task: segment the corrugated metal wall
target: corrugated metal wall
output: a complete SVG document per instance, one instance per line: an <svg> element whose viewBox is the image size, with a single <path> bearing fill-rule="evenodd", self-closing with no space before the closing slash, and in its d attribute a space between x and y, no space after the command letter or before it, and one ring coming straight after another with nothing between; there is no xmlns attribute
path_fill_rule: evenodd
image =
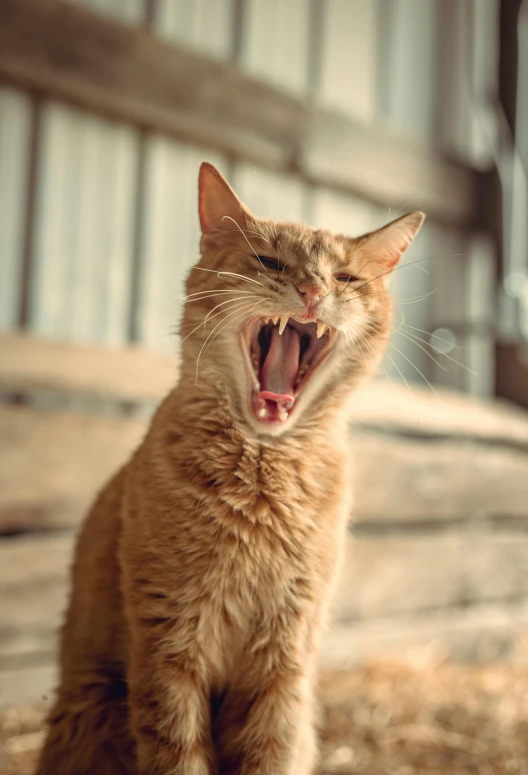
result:
<svg viewBox="0 0 528 775"><path fill-rule="evenodd" d="M35 104L23 93L0 89L0 327L11 328L25 323L32 331L65 339L117 344L134 340L159 351L175 349L173 331L179 316L184 275L197 256L196 176L200 161L207 158L228 174L238 192L258 214L298 220L355 235L398 215L351 197L347 197L196 148L53 103ZM466 54L476 30L471 16L475 0L243 0L158 0L150 5L153 31L163 39L191 46L214 57L234 59L246 72L365 121L384 120L421 139L472 159L486 156L472 122L467 95L477 67ZM429 223L407 256L409 261L431 255L435 258L397 272L393 279L399 329L384 367L392 378L420 381L420 371L428 378L482 394L492 391L493 341L489 326L493 300L493 254L487 244ZM135 25L148 19L144 0L84 0L85 4ZM448 354L477 370L476 377L444 357L435 355L442 368L429 358L428 332L445 328L461 348ZM479 17L478 35L487 34L493 47L495 0L479 0L487 23ZM409 208L420 205L419 191Z"/></svg>

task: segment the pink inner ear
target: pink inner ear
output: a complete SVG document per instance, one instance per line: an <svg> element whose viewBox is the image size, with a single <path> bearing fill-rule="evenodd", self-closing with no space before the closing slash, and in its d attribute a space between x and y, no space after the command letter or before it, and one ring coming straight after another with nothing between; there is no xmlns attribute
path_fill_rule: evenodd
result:
<svg viewBox="0 0 528 775"><path fill-rule="evenodd" d="M242 228L250 214L229 185L215 167L205 162L201 165L199 179L199 215L202 232L205 234L221 230L237 230L237 225Z"/></svg>

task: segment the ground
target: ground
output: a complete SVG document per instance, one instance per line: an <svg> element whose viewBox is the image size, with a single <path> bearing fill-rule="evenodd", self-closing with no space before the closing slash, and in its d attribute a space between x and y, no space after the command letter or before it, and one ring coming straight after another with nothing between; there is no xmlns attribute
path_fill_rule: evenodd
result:
<svg viewBox="0 0 528 775"><path fill-rule="evenodd" d="M379 661L350 671L325 672L321 679L322 716L321 721L321 774L363 775L528 775L528 672L520 667L504 666L469 667L445 664L425 665ZM43 707L28 707L8 710L0 716L0 775L30 775L42 734Z"/></svg>

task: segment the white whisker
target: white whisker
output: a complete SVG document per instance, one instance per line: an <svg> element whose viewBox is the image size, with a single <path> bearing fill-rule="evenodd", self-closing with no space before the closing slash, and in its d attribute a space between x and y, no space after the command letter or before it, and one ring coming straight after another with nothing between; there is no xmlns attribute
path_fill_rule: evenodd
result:
<svg viewBox="0 0 528 775"><path fill-rule="evenodd" d="M447 353L438 352L439 357L445 357L459 367L465 370L474 376L478 376L476 372L464 364L454 358ZM409 332L405 333L400 330L399 333L415 343L419 347L418 341L422 342L430 347L435 347L430 342ZM440 340L451 344L449 341L438 337ZM449 370L443 366L440 367L447 371ZM432 357L433 357L430 353L426 353Z"/></svg>
<svg viewBox="0 0 528 775"><path fill-rule="evenodd" d="M231 221L235 224L246 241L257 259L265 271L268 276L269 276L267 269L254 249L250 242L248 238L237 222L230 216L223 216L222 220L227 219Z"/></svg>
<svg viewBox="0 0 528 775"><path fill-rule="evenodd" d="M396 333L404 337L413 343L429 357L438 367L447 372L449 370L443 365L424 347L420 343L416 341L408 334L404 332L400 328Z"/></svg>
<svg viewBox="0 0 528 775"><path fill-rule="evenodd" d="M431 383L419 368L400 350L396 346L392 340L390 346L396 350L412 367L419 374L429 387L438 400L442 403L444 402L442 400L434 388Z"/></svg>
<svg viewBox="0 0 528 775"><path fill-rule="evenodd" d="M188 334L182 339L181 344L182 344L193 334L197 331L203 326L206 325L207 318L202 321ZM223 313L226 310L221 310L210 317L212 319ZM243 302L236 300L230 300L236 303L240 306L242 306ZM259 298L259 296L255 294L254 298ZM244 303L249 299L245 298Z"/></svg>
<svg viewBox="0 0 528 775"><path fill-rule="evenodd" d="M195 297L202 296L208 294L216 294L239 293L246 293L246 291L242 291L239 289L227 289L224 288L220 289L212 289L196 292L183 297L185 299L189 299ZM253 292L253 290L247 291L248 293Z"/></svg>
<svg viewBox="0 0 528 775"><path fill-rule="evenodd" d="M235 310L230 312L214 327L205 340L203 344L197 357L195 377L195 384L198 384L198 379L199 361L203 351L207 343L219 326L226 322L226 320L236 314L238 315L241 311L240 307ZM251 315L252 311L257 307L259 302L256 302L251 308L249 315ZM240 318L248 314L247 310L248 304L246 308ZM237 322L238 316L235 320L230 322Z"/></svg>
<svg viewBox="0 0 528 775"><path fill-rule="evenodd" d="M206 316L204 320L204 325L211 317L217 317L211 314L220 307L222 307L227 304L231 305L238 301L248 301L248 296L241 296L243 297L238 297L234 299L229 299L216 305ZM253 294L252 298L259 298L257 294Z"/></svg>
<svg viewBox="0 0 528 775"><path fill-rule="evenodd" d="M204 267L195 266L193 269L210 272L216 274L218 277L225 276L237 277L246 281L254 283L264 288L266 287L261 283L253 278L250 278L244 275L223 270L211 270Z"/></svg>

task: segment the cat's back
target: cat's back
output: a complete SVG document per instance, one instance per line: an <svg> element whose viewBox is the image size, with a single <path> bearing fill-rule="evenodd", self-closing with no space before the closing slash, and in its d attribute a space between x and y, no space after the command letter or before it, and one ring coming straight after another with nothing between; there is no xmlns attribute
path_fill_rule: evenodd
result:
<svg viewBox="0 0 528 775"><path fill-rule="evenodd" d="M125 633L119 563L119 544L121 528L121 518L128 467L128 463L108 481L96 498L81 527L76 544L72 566L72 586L66 619L62 633L61 661L63 670L68 673L70 666L78 668L79 662L86 653L100 657L107 663L119 663L123 660Z"/></svg>

